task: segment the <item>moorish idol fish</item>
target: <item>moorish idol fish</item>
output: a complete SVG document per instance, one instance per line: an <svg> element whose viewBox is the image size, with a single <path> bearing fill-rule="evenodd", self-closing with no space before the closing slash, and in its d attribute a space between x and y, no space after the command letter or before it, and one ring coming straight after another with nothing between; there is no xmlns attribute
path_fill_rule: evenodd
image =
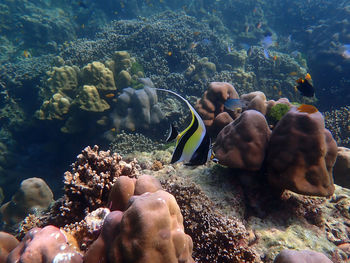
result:
<svg viewBox="0 0 350 263"><path fill-rule="evenodd" d="M297 80L296 81L298 84L296 88L301 92L301 95L308 97L313 97L315 92L314 88L311 83L311 75L308 73L307 73L304 79L300 78Z"/></svg>
<svg viewBox="0 0 350 263"><path fill-rule="evenodd" d="M170 132L166 142L176 139L175 149L172 156L171 163L183 162L187 165L193 166L194 165L201 165L205 163L210 160L216 161L212 150L211 139L208 134L205 126L203 121L199 115L189 102L184 98L178 94L172 91L163 89L158 89L156 90L164 91L172 94L182 99L186 103L190 110L192 115L192 120L189 126L183 131L179 135L178 133L173 125L170 126Z"/></svg>

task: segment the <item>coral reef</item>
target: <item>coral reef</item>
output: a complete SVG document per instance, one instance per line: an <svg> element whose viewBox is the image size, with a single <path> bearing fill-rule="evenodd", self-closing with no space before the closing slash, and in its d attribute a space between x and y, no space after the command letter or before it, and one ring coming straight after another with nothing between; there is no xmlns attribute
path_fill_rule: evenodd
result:
<svg viewBox="0 0 350 263"><path fill-rule="evenodd" d="M43 211L47 209L53 201L53 194L51 190L44 180L40 178L30 178L22 181L20 187L14 195L9 202L6 203L1 206L0 211L2 218L3 222L6 224L5 227L10 228L15 226L21 221L29 214L39 214Z"/></svg>
<svg viewBox="0 0 350 263"><path fill-rule="evenodd" d="M143 71L137 71L141 67L132 56L126 51L116 51L113 55L113 59L108 59L103 63L96 61L89 63L83 67L65 65L65 61L59 57L63 65L59 67L53 67L52 71L48 71L46 82L43 82L40 90L40 94L43 99L42 107L36 111L35 116L41 120L52 120L56 119L65 121L64 125L60 128L63 133L76 133L83 130L84 126L88 126L85 120L88 118L90 123L93 115L94 120L99 126L104 127L114 120L110 120L108 113L101 116L101 112L107 112L111 108L115 108L120 109L124 114L126 105L125 104L124 96L115 99L117 88L120 90L131 86L134 88L143 88L144 84L136 79L143 76ZM152 98L151 108L146 110L148 105L142 95L143 91L135 91L139 95L128 102L133 103L130 107L138 107L137 103L143 103L141 107L146 115L146 111L156 111L156 107L153 107L156 102L156 98ZM158 123L157 120L162 118L158 109L158 113L153 113L152 118L153 123ZM142 121L146 122L142 127L148 127L150 122L145 115L144 119L138 122L142 125ZM86 111L93 113L89 115Z"/></svg>
<svg viewBox="0 0 350 263"><path fill-rule="evenodd" d="M327 196L331 196L334 191L332 172L332 168L335 162L337 154L337 145L330 132L324 128L324 120L321 112L310 113L300 112L295 108L291 108L288 113L284 115L273 130L269 143L267 157L266 156L269 182L276 187L280 189L288 189L301 194Z"/></svg>
<svg viewBox="0 0 350 263"><path fill-rule="evenodd" d="M271 134L271 130L270 130L263 114L255 110L245 110L239 118L227 125L219 132L213 149L217 158L218 158L220 164L228 166L232 168L237 168L252 171L257 171L261 169Z"/></svg>
<svg viewBox="0 0 350 263"><path fill-rule="evenodd" d="M123 156L139 151L140 152L145 151L150 152L164 147L164 144L154 141L148 137L140 133L127 133L123 131L119 133L109 135L111 142L108 148L113 152L118 153Z"/></svg>

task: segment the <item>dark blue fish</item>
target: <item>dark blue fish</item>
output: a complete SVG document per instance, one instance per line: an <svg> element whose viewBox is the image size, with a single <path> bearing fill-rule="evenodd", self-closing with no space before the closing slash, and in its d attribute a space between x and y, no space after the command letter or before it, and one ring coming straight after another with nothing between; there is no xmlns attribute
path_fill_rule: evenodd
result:
<svg viewBox="0 0 350 263"><path fill-rule="evenodd" d="M233 111L239 109L241 109L246 106L246 102L241 100L242 99L231 98L233 99L229 99L225 101L224 106L227 109Z"/></svg>

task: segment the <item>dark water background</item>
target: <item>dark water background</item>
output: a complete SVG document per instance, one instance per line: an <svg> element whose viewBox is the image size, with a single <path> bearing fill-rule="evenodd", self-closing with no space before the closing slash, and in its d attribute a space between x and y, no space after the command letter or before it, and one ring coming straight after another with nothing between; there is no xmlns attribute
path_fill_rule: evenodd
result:
<svg viewBox="0 0 350 263"><path fill-rule="evenodd" d="M59 121L38 120L34 115L43 102L40 95L44 88L45 72L52 69L56 62L58 55L73 65L81 67L94 60L103 60L117 50L127 50L142 62L146 76L151 77L161 87L175 90L182 94L200 96L207 86L209 80L181 82L181 77L195 56L207 57L216 64L218 73L226 68L220 64L229 47L236 50L253 46L261 46L261 40L268 34L272 34L277 44L271 49L284 54L292 54L296 52L306 61L316 89L317 107L322 111L332 110L350 104L350 59L343 56L343 46L350 43L350 1L268 0L263 1L231 0L193 0L176 1L170 0L80 1L0 0L0 140L1 144L0 175L0 186L4 191L7 199L11 196L23 179L34 176L45 178L57 197L61 194L63 174L84 146L98 144L106 149L109 142L102 136L104 131L89 121L92 116L85 115L84 130L77 134L66 134L59 131L63 123ZM172 49L174 54L164 60L166 70L162 71L151 59L164 56L164 51ZM191 43L191 39L197 45L194 50L184 49L182 43ZM177 85L173 86L166 82L171 75ZM177 20L181 22L176 25L172 22ZM157 14L164 14L157 17L151 17ZM159 34L163 30L168 33Z"/></svg>

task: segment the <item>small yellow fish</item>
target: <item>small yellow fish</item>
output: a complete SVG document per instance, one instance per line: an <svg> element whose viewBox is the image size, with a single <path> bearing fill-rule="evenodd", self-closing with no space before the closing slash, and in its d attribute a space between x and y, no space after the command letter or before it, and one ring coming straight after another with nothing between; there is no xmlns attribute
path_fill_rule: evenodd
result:
<svg viewBox="0 0 350 263"><path fill-rule="evenodd" d="M114 14L117 15L118 13L118 11L114 11Z"/></svg>
<svg viewBox="0 0 350 263"><path fill-rule="evenodd" d="M294 71L289 73L290 76L294 76L298 75L298 73Z"/></svg>
<svg viewBox="0 0 350 263"><path fill-rule="evenodd" d="M29 51L25 50L23 52L23 56L26 58L31 57L31 55Z"/></svg>
<svg viewBox="0 0 350 263"><path fill-rule="evenodd" d="M275 90L278 90L277 86L273 86L274 91Z"/></svg>
<svg viewBox="0 0 350 263"><path fill-rule="evenodd" d="M85 28L85 24L82 24L81 27L83 30Z"/></svg>
<svg viewBox="0 0 350 263"><path fill-rule="evenodd" d="M115 97L115 94L113 93L109 93L104 96L107 98L111 98Z"/></svg>
<svg viewBox="0 0 350 263"><path fill-rule="evenodd" d="M200 35L201 32L197 31L196 31L192 33L194 34L192 35L196 36Z"/></svg>
<svg viewBox="0 0 350 263"><path fill-rule="evenodd" d="M297 86L294 86L294 91L297 92L298 92Z"/></svg>
<svg viewBox="0 0 350 263"><path fill-rule="evenodd" d="M170 56L172 56L172 52L170 51L168 51L167 55Z"/></svg>
<svg viewBox="0 0 350 263"><path fill-rule="evenodd" d="M283 91L279 90L278 95L281 96L282 96L282 92Z"/></svg>
<svg viewBox="0 0 350 263"><path fill-rule="evenodd" d="M110 131L112 132L116 132L116 128L111 128Z"/></svg>

